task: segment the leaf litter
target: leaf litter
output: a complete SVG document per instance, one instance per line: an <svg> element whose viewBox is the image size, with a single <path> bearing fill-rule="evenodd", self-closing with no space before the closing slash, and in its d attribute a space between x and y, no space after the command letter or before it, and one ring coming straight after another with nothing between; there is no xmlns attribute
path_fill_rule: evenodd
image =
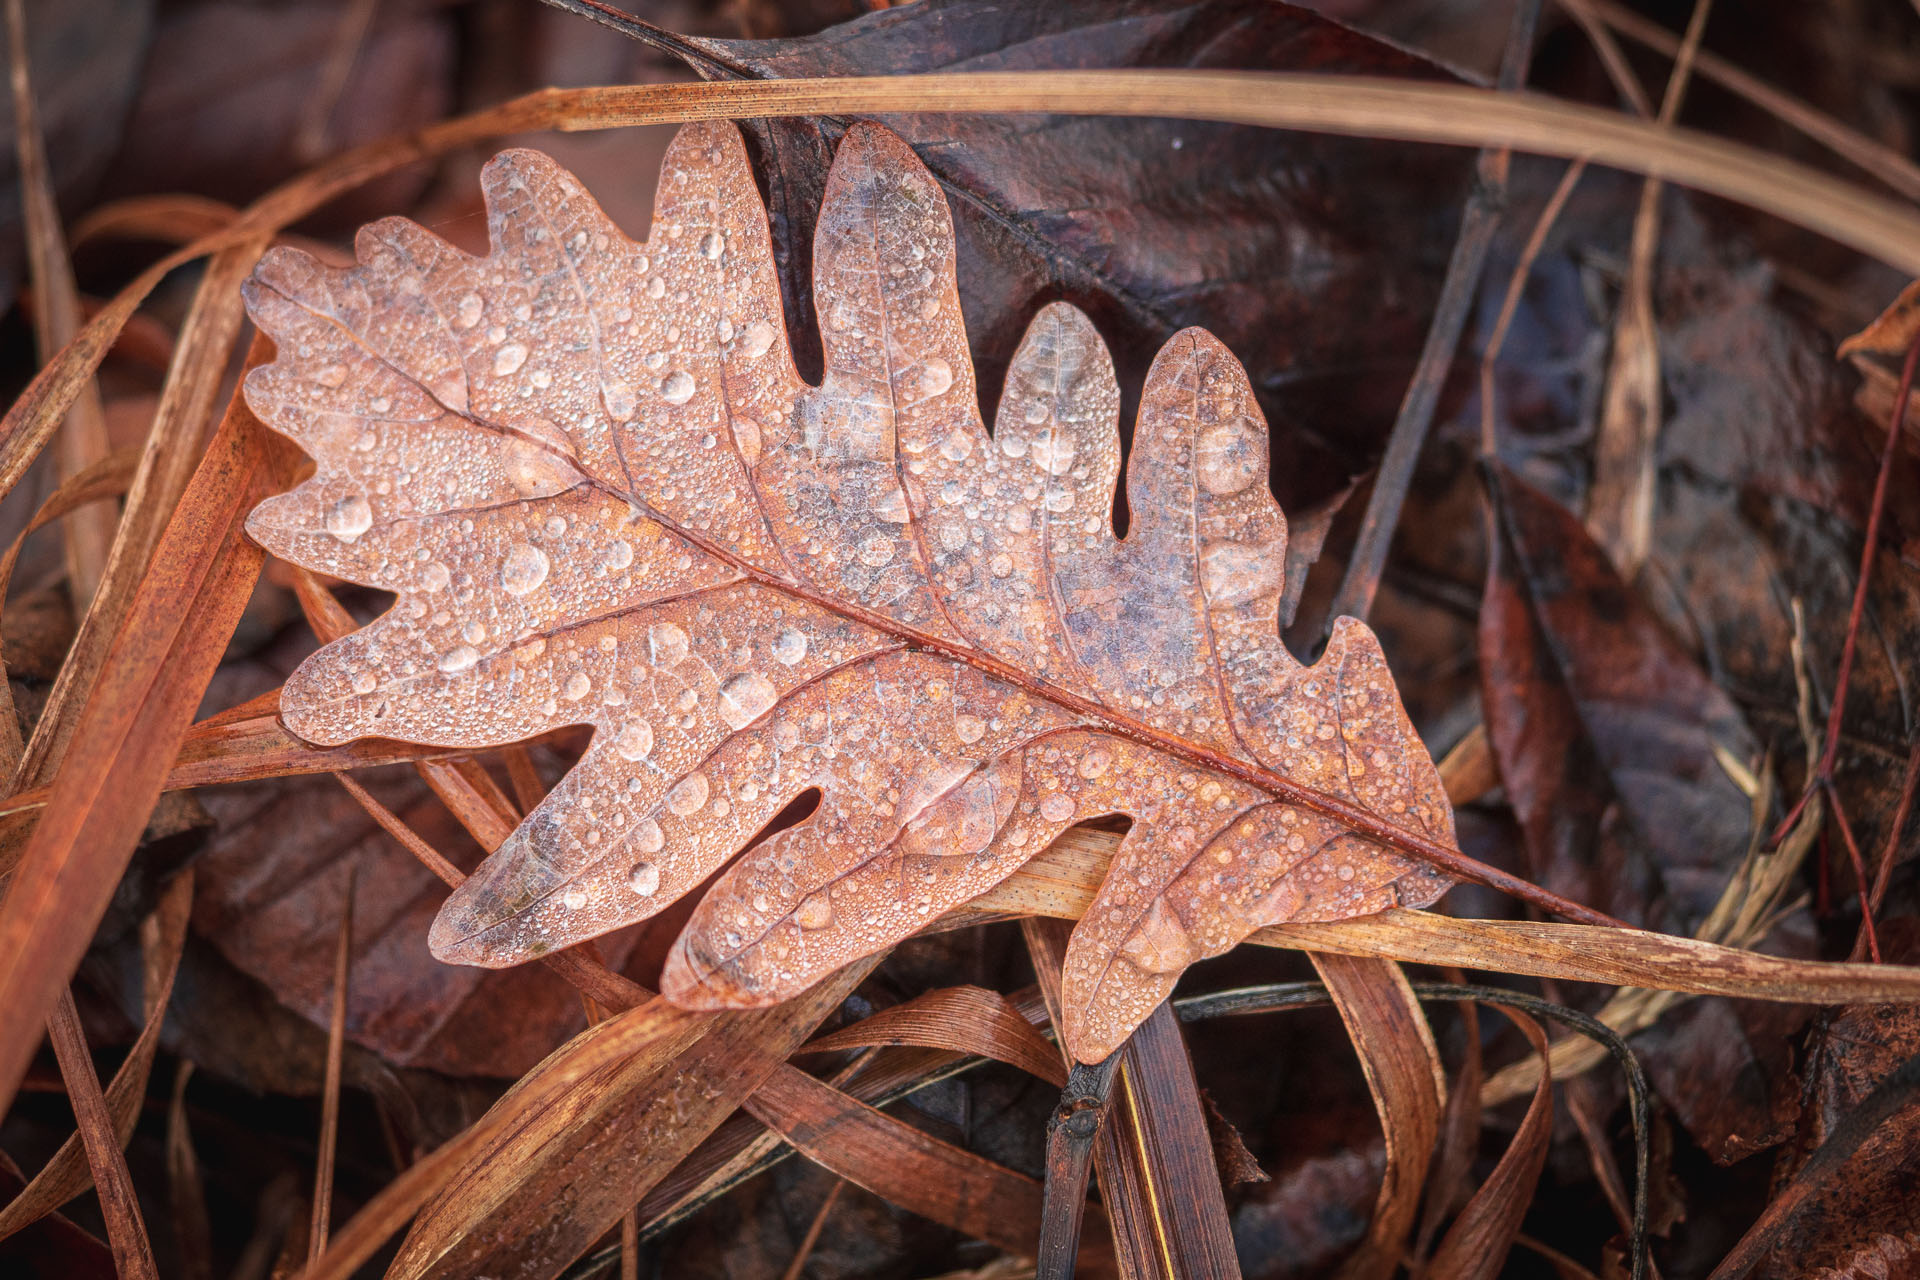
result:
<svg viewBox="0 0 1920 1280"><path fill-rule="evenodd" d="M1823 692L1820 673L1831 670L1831 649L1837 638L1836 617L1844 614L1852 560L1857 562L1857 542L1847 545L1846 517L1857 508L1848 505L1847 487L1829 485L1835 475L1858 485L1858 469L1848 443L1827 413L1826 400L1812 401L1812 413L1800 408L1779 409L1802 394L1797 382L1804 375L1793 362L1802 359L1798 337L1783 335L1780 348L1789 354L1786 363L1775 362L1776 382L1756 381L1751 384L1769 388L1761 399L1759 413L1736 413L1729 420L1739 424L1744 436L1760 443L1740 453L1723 438L1716 453L1712 431L1702 432L1697 428L1724 413L1728 398L1711 380L1719 376L1728 391L1739 393L1739 379L1728 379L1723 374L1729 352L1715 347L1715 341L1737 342L1738 329L1728 328L1715 291L1724 289L1725 273L1717 266L1700 264L1697 243L1681 245L1671 256L1681 263L1681 271L1693 271L1706 290L1681 291L1677 303L1670 280L1668 240L1663 240L1661 272L1654 303L1663 329L1679 314L1681 327L1661 333L1663 353L1679 352L1680 383L1668 386L1669 412L1675 415L1663 426L1663 437L1676 445L1685 467L1677 472L1673 469L1674 454L1662 454L1655 484L1657 521L1651 563L1653 576L1635 586L1649 600L1688 649L1699 651L1699 663L1712 683L1732 694L1755 730L1777 750L1786 747L1786 777L1781 779L1781 787L1794 785L1794 764L1799 758L1798 741L1781 742L1777 728L1791 729L1794 688L1788 677L1784 697L1779 694L1785 648L1778 635L1794 633L1768 629L1771 623L1765 606L1752 608L1757 596L1747 593L1750 580L1764 577L1768 571L1784 590L1798 595L1818 586L1819 569L1830 561L1843 571L1834 580L1840 583L1838 611L1831 607L1832 601L1816 602L1810 609L1805 647L1811 650L1812 698L1818 702ZM1431 916L1396 911L1379 917L1325 925L1292 925L1254 934L1257 941L1331 949L1349 948L1366 955L1398 956L1445 962L1447 959L1558 975L1687 987L1694 990L1727 990L1745 996L1770 992L1775 998L1830 1000L1847 995L1899 999L1906 985L1904 971L1896 966L1862 971L1841 966L1812 966L1750 953L1694 945L1691 948L1649 936L1583 929L1580 926L1499 926L1492 922L1448 921ZM194 757L177 759L166 779L150 780L146 773L131 790L134 805L160 785L182 785L222 777L272 778L287 771L324 770L365 761L420 762L431 766L439 780L439 790L461 818L479 837L483 849L498 844L499 835L511 826L514 816L538 798L545 785L506 758L519 805L503 801L496 783L460 747L411 747L390 740L368 740L351 747L330 752L312 750L276 727L279 699L273 695L242 705L231 718L212 717L192 737ZM1899 689L1898 662L1882 662L1882 654L1891 657L1901 646L1899 627L1910 611L1904 607L1902 570L1894 556L1874 567L1869 617L1891 619L1897 630L1863 645L1862 667L1848 699L1843 747L1838 762L1837 784L1845 796L1854 824L1860 827L1856 844L1865 852L1869 870L1883 846L1887 852L1886 870L1879 882L1890 885L1890 892L1876 885L1875 904L1883 901L1881 938L1889 956L1896 955L1895 941L1903 935L1897 926L1902 915L1910 910L1902 873L1893 865L1902 806L1889 804L1872 783L1876 770L1898 774L1908 755L1901 739L1903 721L1899 696L1879 696L1887 689ZM1898 1267L1907 1247L1902 1243L1902 1230L1891 1218L1875 1218L1877 1192L1873 1188L1889 1185L1881 1179L1880 1167L1849 1161L1849 1152L1860 1148L1858 1124L1808 1130L1796 1151L1819 1144L1828 1131L1834 1135L1822 1157L1805 1165L1807 1177L1819 1180L1812 1194L1796 1190L1778 1203L1787 1214L1801 1213L1787 1229L1802 1232L1796 1244L1782 1249L1778 1256L1831 1258L1835 1266ZM968 918L978 918L981 908L1017 912L1034 908L1072 917L1084 912L1086 903L1097 893L1117 840L1112 832L1083 829L1070 835L1062 845L1026 863L979 902L973 914L960 913L942 921L948 928ZM1444 575L1433 586L1437 594L1410 610L1405 576L1395 582L1394 573L1406 574L1408 561L1404 550L1395 551L1399 567L1390 569L1382 591L1382 609L1375 615L1388 652L1394 655L1414 720L1429 729L1432 741L1443 744L1455 733L1451 726L1459 722L1436 699L1452 686L1444 681L1427 678L1430 670L1429 649L1422 646L1444 643L1439 637L1459 633L1451 628L1435 628L1433 641L1419 641L1417 630L1410 630L1410 619L1433 618L1433 601L1445 599ZM767 1190L759 1202L764 1205L793 1204L803 1222L811 1221L813 1226L825 1230L808 1234L812 1268L846 1266L851 1256L843 1251L852 1237L870 1233L876 1241L899 1216L887 1219L884 1202L857 1190L821 1206L826 1182L791 1182L788 1174L776 1175L780 1188ZM887 971L897 977L905 972L938 974L936 981L954 981L961 974L1005 990L1024 980L1016 974L1009 981L952 963L970 954L970 940L981 932L975 929L906 943L905 959L890 962ZM1481 782L1467 792L1476 798L1468 809L1462 809L1460 843L1476 857L1510 866L1520 866L1520 846L1507 837L1489 838L1498 829L1488 818L1504 815L1507 797ZM1472 1266L1482 1267L1502 1253L1516 1233L1524 1231L1510 1209L1515 1198L1524 1200L1530 1193L1542 1205L1567 1203L1552 1185L1552 1180L1536 1189L1502 1188L1498 1203L1476 1200L1495 1214L1479 1221L1493 1223L1486 1244L1475 1243ZM992 370L981 397L991 403L1002 369L994 361L1008 361L1027 311L1044 301L1044 294L1023 310L1018 289L1008 289L1004 299L996 298L1002 313L1014 316L1010 326L995 326L994 336L976 332L974 354L982 359L981 369ZM661 1186L684 1187L694 1175L694 1166L717 1168L727 1150L759 1152L757 1159L765 1161L770 1139L745 1138L755 1130L745 1115L736 1115L719 1128L684 1174L675 1171ZM1527 472L1527 479L1548 489L1578 510L1582 480L1569 485L1552 469L1565 456L1565 445L1547 443L1543 450L1528 442L1527 447L1518 453L1508 452L1508 458ZM930 1079L905 1065L914 1055L953 1056L936 1047L944 1029L935 1021L905 1024L916 1043L878 1049L874 1060L899 1063L899 1069L888 1068L896 1082ZM1863 1117L1867 1112L1885 1113L1889 1098L1873 1093L1870 1084L1889 1070L1899 1078L1898 1064L1867 1056L1858 1059L1866 1089L1849 1088L1835 1094L1835 1115L1850 1110ZM1119 380L1127 397L1141 383L1146 357L1128 354L1133 338L1111 325L1109 314L1091 307L1108 340L1116 341ZM1811 425L1806 438L1836 446L1824 454L1815 454L1813 465L1776 465L1784 457L1792 456L1799 438L1781 433L1774 419L1776 411ZM1523 344L1533 341L1530 328L1540 315L1530 298L1514 336L1522 343L1515 358L1504 361L1499 369L1503 394L1512 386L1505 380L1524 369L1522 376L1532 376L1532 351ZM517 1236L543 1229L539 1216L513 1206L513 1194L498 1203L506 1217L496 1219L485 1230L508 1243ZM998 1032L984 1031L983 1023L959 1019L951 1029L955 1048L963 1047L966 1040L991 1048L996 1033L1019 1039L1004 1009L993 1015ZM1730 899L1724 894L1716 896L1712 859L1705 860L1687 877L1688 892L1682 896L1689 903L1712 903L1715 918ZM1824 862L1816 859L1811 877L1819 894L1814 898L1815 920L1828 921L1829 902L1844 899L1852 878L1842 862L1830 888L1819 878ZM887 1095L870 1092L874 1081L853 1063L829 1075L835 1089L847 1089L848 1096L879 1099ZM1291 1150L1293 1137L1262 1133L1256 1117L1253 1128L1243 1130L1257 1159L1267 1162L1270 1169L1276 1150ZM1758 307L1750 294L1742 304L1750 332L1766 332L1766 341L1775 341L1767 326L1777 326L1778 307L1760 299ZM536 1205L546 1178L535 1167L502 1170L507 1175L506 1185L529 1197L529 1205ZM1728 757L1726 773L1746 791L1755 792L1753 778L1767 779L1767 771L1757 754L1737 762ZM788 207L799 211L797 219L777 218L773 231L775 245L798 243L804 251L805 226L796 227L794 221L804 223L811 211L790 201ZM633 1184L620 1180L604 1197L606 1203L583 1216L603 1225L622 1221L623 1211L617 1202ZM1742 1202L1739 1197L1714 1199L1703 1191L1693 1204L1694 1214L1723 1222L1739 1212L1728 1206ZM81 344L61 358L69 376L90 342L97 342L101 331L121 324L127 313L112 310L102 326L92 327L82 339ZM47 787L32 788L8 805L26 831L35 819L31 815L52 790ZM424 918L418 911L404 931L413 939L396 935L390 942L397 958L407 947L424 956ZM1319 1061L1324 1058L1324 1045L1303 1045L1299 1041L1276 1037L1270 1049L1262 1048L1271 1061L1274 1054L1306 1054L1306 1060ZM202 963L189 956L183 968L185 997L175 996L176 1008L183 997L197 1020L205 1026L200 1010L191 1006L203 1000L198 990L195 965ZM1900 513L1907 484L1900 474L1895 474L1892 504L1887 515L1897 544L1906 518ZM1331 1201L1304 1193L1290 1171L1272 1193L1275 1204L1306 1194L1308 1202L1331 1208ZM1700 936L1705 938L1736 938L1742 946L1767 933L1764 920L1758 935L1742 924L1730 934L1701 921ZM905 1169L904 1149L883 1138L874 1156L880 1169ZM1702 558L1699 550L1730 538L1742 546L1765 548L1760 556L1745 553ZM1266 361L1268 336L1261 333L1257 341L1230 344L1250 365ZM1252 956L1228 956L1210 962L1208 976L1246 971ZM565 762L585 736L563 729L547 738ZM1422 468L1435 462L1446 466L1450 441L1444 419ZM1230 1089L1222 1095L1235 1125L1249 1124L1249 1112L1238 1091ZM1356 1218L1364 1226L1367 1206L1378 1187L1377 1177L1373 1183L1360 1182L1353 1202ZM1864 1189L1836 1213L1826 1207L1837 1202L1821 1198L1851 1181ZM1463 888L1456 899L1455 911L1474 910L1490 914L1485 897ZM632 972L645 983L656 983L658 968L658 951L642 957ZM1407 526L1423 530L1424 479L1415 487ZM16 465L22 449L31 457L34 437L15 434L8 442L8 467ZM349 1082L359 1088L374 1088L384 1107L398 1098L349 1067ZM1668 1020L1668 1024L1682 1041L1717 1034L1703 1027ZM1213 1086L1224 1061L1217 1051L1203 1056L1201 1078ZM1591 236L1594 223L1591 210L1584 212L1576 200L1566 214L1582 228L1577 234ZM552 99L554 121L592 101L587 95L572 100ZM917 1095L918 1113L922 1118L943 1114L935 1092ZM347 1240L351 1248L365 1245L379 1218L348 1230ZM954 1221L952 1201L929 1197L923 1209ZM1565 259L1554 243L1541 255L1547 279ZM556 954L575 966L570 972L581 979L592 961L580 959L572 948ZM1828 526L1807 517L1809 508L1795 503L1818 503L1835 514ZM586 1236L599 1228L580 1225L568 1249L591 1249L594 1242ZM803 342L808 332L805 308L790 313L790 332L799 333ZM1449 1023L1435 1015L1439 1042L1450 1060L1455 1044L1447 1039ZM1849 1060L1846 1036L1836 1038L1828 1050L1836 1063ZM354 164L360 165L359 174L389 162L380 158L378 145L365 160L355 159ZM458 129L431 134L423 145L432 151L458 134ZM1715 581L1711 575L1702 575L1710 561L1734 571L1728 581ZM1616 897L1618 909L1631 916L1642 906L1630 893ZM916 15L888 17L910 41ZM783 1268L792 1258L791 1237L783 1248L777 1241L771 1251ZM1293 441L1298 421L1278 420L1277 438ZM1238 1234L1239 1212L1252 1204L1239 1195L1228 1197ZM438 1164L436 1178L471 1176L472 1170L462 1174L454 1164ZM1274 386L1265 381L1254 391L1271 411ZM977 1149L989 1130L967 1128L967 1146ZM133 847L134 833L108 835L106 844ZM271 973L275 961L264 947L252 962ZM1266 1271L1271 1264L1239 1250L1250 1270ZM678 927L678 915L665 912L659 922L668 936ZM1662 928L1682 928L1692 923L1691 908L1679 920L1663 920ZM887 978L870 979L860 990L869 996L886 985ZM1809 1232L1806 1225L1813 1219L1799 1206L1818 1204L1819 1224ZM1815 554L1798 558L1779 549L1811 545ZM345 1187L356 1175L345 1165L340 1174L349 1205L356 1201ZM1489 1151L1472 1168L1477 1174L1495 1168ZM1883 1222L1884 1229L1856 1235L1855 1224ZM855 996L847 1006L847 1017L855 1017L865 1005ZM559 1023L528 1038L565 1035ZM822 1095L840 1115L857 1115L832 1098ZM1585 1247L1556 1234L1558 1244L1582 1253ZM646 1223L653 1209L633 1220L640 1225L638 1235L647 1237ZM1341 535L1336 531L1329 542L1335 557L1341 554ZM1416 572L1427 572L1433 560L1415 556ZM1794 1167L1795 1157L1782 1154L1778 1166L1788 1172ZM1189 318L1212 325L1216 317L1206 310ZM1532 1152L1535 1139L1514 1145L1516 1159L1522 1151ZM961 1097L984 1097L970 1083L962 1088ZM1478 1209L1459 1220L1455 1230L1466 1230ZM1678 1266L1680 1275L1689 1272L1685 1262L1676 1255L1667 1263ZM967 266L961 265L962 296L968 296ZM83 1253L74 1254L76 1274L86 1270ZM1682 1077L1677 1087L1699 1091L1698 1083ZM861 1033L855 1027L844 1038L849 1045L858 1043ZM826 170L824 163L811 170L812 180L822 180ZM1130 402L1121 417L1123 431L1133 418ZM148 852L136 854L135 872L142 872ZM484 1067L484 1051L469 1058L468 1065ZM322 1257L322 1267L335 1266L341 1254ZM562 1112L568 1106L564 1089L554 1098ZM1642 1035L1642 1047L1657 1045L1659 1036ZM169 1246L163 1229L154 1241L164 1251ZM837 123L825 131L829 142L840 135ZM1822 947L1821 954L1844 954L1845 948ZM924 988L908 984L901 992L902 998ZM916 122L913 116L895 116L888 123ZM1339 156L1345 143L1329 146L1328 155ZM1711 1185L1694 1174L1688 1175L1698 1188ZM1606 1108L1605 1077L1597 1105ZM205 1141L207 1116L202 1114L200 1140ZM1758 618L1757 634L1742 634L1741 626L1753 628ZM1153 335L1145 352L1168 334ZM181 401L189 420L198 411ZM355 962L353 982L363 977L358 961ZM1525 412L1538 412L1538 402L1522 406ZM294 206L289 200L272 207L284 211ZM1539 1215L1528 1218L1528 1224L1538 1231ZM1772 1230L1789 1220L1776 1214ZM1679 962L1679 967L1655 958L1657 954ZM1509 1059L1506 1053L1495 1052L1494 1063ZM1732 292L1739 293L1751 280L1741 280ZM620 100L607 97L594 111ZM1154 1103L1143 1115L1150 1121L1155 1116ZM1384 396L1397 391L1397 386L1379 388ZM46 412L47 400L29 401ZM439 1136L459 1125L436 1127ZM239 227L253 226L244 219L260 215L244 214ZM325 186L310 186L304 200ZM616 1002L631 1003L636 997L621 995ZM22 704L31 710L38 701L31 697ZM1517 1171L1522 1182L1531 1181L1523 1168ZM947 963L947 969L927 968L930 963ZM296 1203L294 1213L306 1217L305 1208ZM1883 1147L1874 1148L1873 1160L1880 1160ZM374 1188L362 1185L361 1201ZM75 903L82 915L94 908ZM1507 1039L1509 1048L1523 1048L1518 1041ZM1017 1170L1023 1167L1019 1158L1008 1161ZM1728 504L1727 495L1735 494L1739 505ZM1090 129L1086 137L1099 138L1099 129ZM1869 442L1877 449L1879 439L1868 433ZM365 848L356 857L364 859L373 853ZM550 760L546 776L557 776ZM702 1203L698 1195L681 1205ZM246 689L248 694L263 688L260 683ZM796 280L789 260L788 282ZM1309 410L1307 416L1318 418L1322 410ZM1719 850L1730 858L1738 848ZM799 1035L812 1034L811 1027L800 1028ZM311 1184L310 1170L299 1182ZM1286 480L1278 481L1282 493L1287 493ZM164 496L156 511L172 501ZM699 1142L699 1133L691 1133L688 1140ZM1665 583L1677 583L1677 590L1667 590ZM135 317L138 323L148 323L148 316ZM1657 858L1655 865L1666 869L1666 862ZM192 1170L191 1160L177 1167ZM1850 154L1868 154L1851 146ZM1696 372L1707 374L1704 380L1695 380ZM175 1096L173 1110L178 1111L180 1099ZM25 850L14 844L15 857ZM782 1167L792 1172L799 1162ZM1725 487L1715 489L1717 483L1730 480ZM1682 1099L1670 1093L1676 1107ZM1433 725L1449 726L1434 733ZM662 101L680 101L667 94ZM1395 1213L1401 1211L1398 1202L1391 1206ZM385 1218L391 1231L395 1219ZM349 1056L360 1052L349 1045ZM1582 1105L1593 1105L1595 1094ZM642 1257L652 1245L642 1245ZM329 925L338 915L328 913ZM991 289L991 276L982 277ZM1784 720L1779 716L1784 707L1788 714ZM732 1136L719 1143L723 1132ZM1298 586L1295 575L1288 587ZM564 1146L571 1138L556 1139ZM1309 431L1320 424L1309 421ZM429 851L415 848L425 858ZM1015 160L1001 167L1016 167ZM1742 1256L1754 1257L1751 1248ZM716 1238L708 1234L709 1247ZM600 185L596 180L588 180L596 188ZM397 151L389 151L386 155L398 155Z"/></svg>

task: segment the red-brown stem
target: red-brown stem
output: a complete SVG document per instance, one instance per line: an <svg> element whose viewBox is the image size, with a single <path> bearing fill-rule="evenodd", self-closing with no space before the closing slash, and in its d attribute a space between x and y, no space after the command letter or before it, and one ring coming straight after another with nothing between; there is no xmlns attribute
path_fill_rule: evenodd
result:
<svg viewBox="0 0 1920 1280"><path fill-rule="evenodd" d="M1863 906L1863 926L1849 959L1858 960L1864 952L1867 940L1867 927L1881 906L1888 887L1901 833L1907 821L1920 781L1920 740L1916 740L1911 750L1899 800L1889 826L1869 899Z"/></svg>
<svg viewBox="0 0 1920 1280"><path fill-rule="evenodd" d="M1854 870L1861 899L1862 917L1862 935L1865 939L1869 955L1874 963L1881 963L1882 959L1875 929L1867 874L1863 858L1835 787L1829 781L1824 786L1835 825L1842 835L1843 842Z"/></svg>
<svg viewBox="0 0 1920 1280"><path fill-rule="evenodd" d="M1860 567L1836 679L1821 757L1799 800L1774 832L1771 842L1776 848L1797 819L1815 790L1831 782L1840 739L1844 707L1864 612L1893 465L1920 356L1920 330L1909 343L1891 413L1869 513Z"/></svg>

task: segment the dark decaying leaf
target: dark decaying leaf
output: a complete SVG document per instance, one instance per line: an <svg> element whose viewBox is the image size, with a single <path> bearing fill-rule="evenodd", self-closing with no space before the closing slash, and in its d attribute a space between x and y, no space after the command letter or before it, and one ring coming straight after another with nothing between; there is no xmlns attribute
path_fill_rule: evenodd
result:
<svg viewBox="0 0 1920 1280"><path fill-rule="evenodd" d="M1543 882L1633 922L1673 931L1690 928L1710 909L1748 846L1751 803L1714 757L1716 744L1741 762L1756 757L1755 744L1735 704L1713 684L1640 602L1570 512L1495 463L1486 475L1499 530L1480 618L1481 689L1488 731L1503 782L1525 833L1532 873Z"/></svg>
<svg viewBox="0 0 1920 1280"><path fill-rule="evenodd" d="M1721 895L1749 848L1752 804L1715 758L1716 747L1742 762L1758 755L1739 708L1713 683L1613 569L1586 529L1564 508L1495 463L1486 474L1498 530L1480 618L1481 688L1488 732L1509 798L1521 823L1533 874L1543 882L1636 922L1683 933L1695 927ZM1805 1020L1802 1012L1715 1001L1681 1010L1647 1043L1649 1072L1701 1145L1727 1159L1783 1137L1775 1105L1791 1064L1782 1038ZM1810 954L1803 940L1786 933L1788 949Z"/></svg>
<svg viewBox="0 0 1920 1280"><path fill-rule="evenodd" d="M1780 1204L1769 1208L1742 1243L1757 1264L1749 1274L1771 1280L1814 1274L1904 1276L1920 1261L1920 1207L1911 1191L1920 1175L1920 1099L1913 1064L1920 1061L1920 1018L1904 1007L1860 1005L1841 1010L1817 1028L1809 1050L1807 1103L1799 1139L1809 1156ZM1920 920L1909 914L1891 922L1881 938L1888 961L1910 963L1920 955ZM1904 1096L1872 1099L1883 1080L1905 1075ZM1870 1099L1884 1108L1870 1127L1863 1123Z"/></svg>
<svg viewBox="0 0 1920 1280"><path fill-rule="evenodd" d="M1272 474L1283 506L1304 508L1341 490L1380 446L1421 343L1471 166L1468 158L1441 150L1231 126L1139 119L920 114L884 118L928 163L954 212L959 278L982 396L994 399L1035 308L1058 298L1084 309L1112 346L1128 401L1160 347L1184 325L1204 325L1244 362L1260 405L1276 429ZM1082 0L1026 6L939 0L889 9L810 37L761 41L691 41L714 60L691 59L701 74L794 77L956 71L1169 67L1318 71L1450 80L1439 65L1289 4L1234 0L1171 5L1155 0ZM830 162L847 120L791 116L746 124L765 175L777 267L800 367L818 368L819 346L805 324L814 285L813 234ZM1328 321L1365 315L1366 324Z"/></svg>
<svg viewBox="0 0 1920 1280"><path fill-rule="evenodd" d="M944 197L907 147L871 125L850 133L831 171L814 256L828 373L816 389L792 370L765 225L738 134L728 125L689 126L668 153L653 237L629 242L570 177L533 152L506 153L487 170L494 253L476 260L398 219L365 230L356 267L336 272L295 251L270 254L247 289L251 313L280 343L280 359L247 381L249 399L317 458L316 478L255 512L251 533L291 561L397 592L395 608L305 663L282 692L282 718L300 736L330 745L374 735L467 747L502 745L574 723L597 730L584 758L440 911L429 941L443 960L507 966L654 914L705 880L801 793L822 793L815 815L759 844L708 891L666 963L662 990L694 1008L767 1004L893 943L1007 876L1077 820L1124 812L1135 822L1068 955L1062 1035L1084 1061L1104 1058L1167 993L1184 967L1280 920L1329 919L1434 899L1450 882L1425 860L1452 856L1451 811L1369 631L1348 620L1314 667L1296 664L1276 634L1286 523L1266 486L1266 431L1242 371L1215 339L1189 330L1168 343L1148 377L1128 479L1132 525L1123 543L1107 523L1119 463L1113 367L1084 314L1056 303L1033 320L989 437L978 417Z"/></svg>

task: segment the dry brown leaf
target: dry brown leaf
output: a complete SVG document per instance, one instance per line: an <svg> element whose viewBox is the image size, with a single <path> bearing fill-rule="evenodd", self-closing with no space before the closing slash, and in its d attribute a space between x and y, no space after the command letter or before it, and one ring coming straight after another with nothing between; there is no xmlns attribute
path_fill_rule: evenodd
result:
<svg viewBox="0 0 1920 1280"><path fill-rule="evenodd" d="M363 231L355 268L337 272L292 249L269 254L247 288L249 308L280 354L246 383L254 408L316 457L316 477L254 512L252 535L288 560L398 594L391 612L307 661L281 696L287 727L321 745L375 736L466 748L498 746L574 723L597 730L583 760L442 910L431 943L442 960L512 965L650 915L703 882L800 793L822 793L815 816L756 847L709 891L671 955L662 987L689 1008L750 1007L792 996L843 964L885 948L1003 879L1076 821L1124 812L1135 824L1067 956L1065 1035L1081 1059L1100 1060L1166 995L1185 966L1278 921L1329 920L1434 899L1449 882L1431 866L1381 846L1452 851L1451 810L1368 629L1347 622L1314 668L1296 664L1276 636L1286 525L1266 486L1266 430L1239 364L1203 331L1178 334L1149 373L1129 476L1130 534L1116 540L1108 520L1120 459L1113 369L1086 317L1061 303L1041 311L1015 359L992 438L979 421L943 196L909 149L883 129L854 129L835 160L814 253L827 374L813 389L791 367L762 209L737 131L710 124L686 128L668 154L653 238L630 243L569 176L536 152L506 152L485 173L494 251L478 261L399 219Z"/></svg>

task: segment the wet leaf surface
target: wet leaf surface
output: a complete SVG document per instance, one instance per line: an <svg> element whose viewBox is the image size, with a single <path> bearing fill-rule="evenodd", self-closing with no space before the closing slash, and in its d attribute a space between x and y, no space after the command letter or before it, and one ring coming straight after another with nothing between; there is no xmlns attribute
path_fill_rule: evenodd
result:
<svg viewBox="0 0 1920 1280"><path fill-rule="evenodd" d="M301 666L280 698L287 726L321 745L375 735L465 748L504 744L574 723L596 728L580 764L440 911L429 941L442 960L508 966L651 915L699 884L803 792L822 794L817 814L759 845L708 892L666 964L664 991L691 1007L758 1005L787 997L993 885L1077 820L1124 812L1135 826L1067 955L1066 1038L1083 1060L1100 1060L1163 998L1185 966L1279 920L1329 919L1435 898L1445 878L1358 835L1338 805L1415 839L1451 844L1451 813L1369 631L1345 622L1318 665L1301 668L1278 642L1286 522L1266 488L1266 430L1242 370L1215 338L1193 329L1168 342L1148 377L1129 476L1130 535L1118 542L1106 521L1119 468L1116 382L1103 344L1082 312L1057 303L1036 317L1012 366L991 437L977 418L944 198L910 150L882 129L855 130L838 153L818 226L814 266L828 372L817 389L793 372L765 228L741 144L729 126L696 126L670 149L652 238L628 242L570 177L534 152L507 152L487 169L494 254L479 262L397 219L365 231L356 268L336 272L293 250L270 254L248 286L249 307L282 354L247 385L248 400L319 462L316 478L255 511L249 530L282 557L398 594L395 608Z"/></svg>

